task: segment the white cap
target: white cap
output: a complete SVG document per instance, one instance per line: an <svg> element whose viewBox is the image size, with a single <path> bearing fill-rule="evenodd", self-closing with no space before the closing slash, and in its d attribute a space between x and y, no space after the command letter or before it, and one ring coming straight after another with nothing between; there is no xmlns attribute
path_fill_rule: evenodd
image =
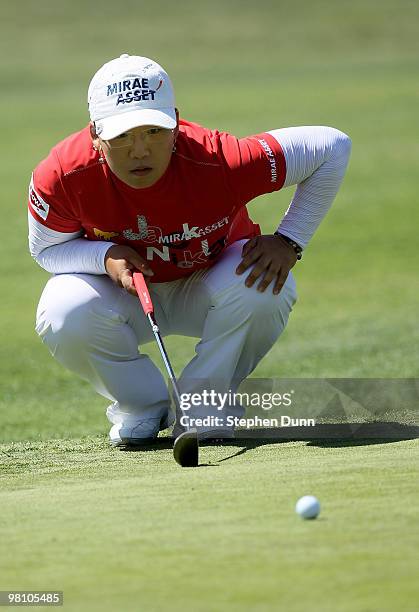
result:
<svg viewBox="0 0 419 612"><path fill-rule="evenodd" d="M95 123L96 132L103 140L111 139L128 130L141 125L154 125L170 129L175 128L177 124L173 89L169 76L160 65L148 58L124 54L117 58L112 60L103 65L96 73L91 80L88 91L88 103L91 120Z"/></svg>

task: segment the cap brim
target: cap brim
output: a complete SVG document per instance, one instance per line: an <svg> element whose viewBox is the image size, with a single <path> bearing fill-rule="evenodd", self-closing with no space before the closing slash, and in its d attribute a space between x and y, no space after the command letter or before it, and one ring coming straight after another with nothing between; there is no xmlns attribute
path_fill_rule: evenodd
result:
<svg viewBox="0 0 419 612"><path fill-rule="evenodd" d="M157 126L169 129L174 129L177 124L176 113L174 108L166 108L164 109L138 109L105 118L95 122L97 134L101 139L106 140L114 138L124 132L139 126L148 125Z"/></svg>

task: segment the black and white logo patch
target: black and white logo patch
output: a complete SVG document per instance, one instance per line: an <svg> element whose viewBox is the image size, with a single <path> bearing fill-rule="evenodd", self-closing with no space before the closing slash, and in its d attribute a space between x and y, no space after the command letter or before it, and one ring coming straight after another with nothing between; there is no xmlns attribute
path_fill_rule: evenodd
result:
<svg viewBox="0 0 419 612"><path fill-rule="evenodd" d="M36 191L33 184L33 177L32 177L29 189L29 202L34 211L43 219L46 220L49 212L50 207L48 203L44 201Z"/></svg>

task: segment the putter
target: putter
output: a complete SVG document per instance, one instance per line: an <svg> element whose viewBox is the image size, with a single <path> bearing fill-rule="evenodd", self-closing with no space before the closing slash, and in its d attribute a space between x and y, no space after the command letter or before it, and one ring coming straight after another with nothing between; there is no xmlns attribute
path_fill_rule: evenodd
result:
<svg viewBox="0 0 419 612"><path fill-rule="evenodd" d="M184 417L184 412L181 407L181 399L179 390L175 375L170 363L154 314L154 308L152 302L143 274L140 272L133 272L133 281L143 310L150 324L158 346L172 385L174 398L176 409L176 416L180 414ZM174 442L173 455L176 462L183 467L194 467L198 466L199 456L199 447L197 433L196 429L187 427L185 432L178 436Z"/></svg>

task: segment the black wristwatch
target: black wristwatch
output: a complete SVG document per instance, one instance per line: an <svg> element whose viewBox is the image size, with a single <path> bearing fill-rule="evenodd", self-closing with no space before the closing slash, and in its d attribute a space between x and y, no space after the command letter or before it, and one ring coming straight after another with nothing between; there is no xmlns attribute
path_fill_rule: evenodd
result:
<svg viewBox="0 0 419 612"><path fill-rule="evenodd" d="M297 260L301 260L302 258L302 252L303 250L301 246L299 245L293 240L287 236L284 235L277 230L277 231L274 232L274 235L278 236L286 242L292 247L296 254L297 258Z"/></svg>

